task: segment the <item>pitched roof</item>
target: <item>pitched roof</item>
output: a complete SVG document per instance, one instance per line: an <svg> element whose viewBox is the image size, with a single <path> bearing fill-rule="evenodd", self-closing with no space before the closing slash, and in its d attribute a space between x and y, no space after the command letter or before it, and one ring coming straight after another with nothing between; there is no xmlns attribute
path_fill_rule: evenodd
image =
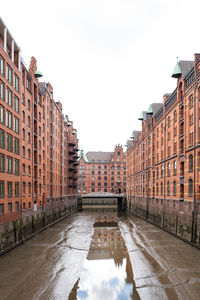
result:
<svg viewBox="0 0 200 300"><path fill-rule="evenodd" d="M185 78L186 76L191 70L194 66L194 61L179 61L180 66L182 75L182 78Z"/></svg>
<svg viewBox="0 0 200 300"><path fill-rule="evenodd" d="M112 154L113 156L113 152L103 152L100 151L96 152L87 152L86 154L88 161L93 162L100 162L104 163L105 162L109 162L111 157Z"/></svg>

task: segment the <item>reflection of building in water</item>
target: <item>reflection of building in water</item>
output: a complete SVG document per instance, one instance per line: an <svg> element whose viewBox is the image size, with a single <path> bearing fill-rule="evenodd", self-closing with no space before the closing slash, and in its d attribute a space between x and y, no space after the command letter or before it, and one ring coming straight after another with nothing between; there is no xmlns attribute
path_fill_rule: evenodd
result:
<svg viewBox="0 0 200 300"><path fill-rule="evenodd" d="M118 226L117 218L110 215L111 216L100 217L96 219L94 226L94 232L88 254L87 259L91 261L94 260L102 260L113 259L117 268L121 267L126 258L126 277L124 280L127 286L132 284L132 291L129 299L139 300L140 297L136 289L136 286L134 280L134 276L128 252L125 243ZM77 291L79 288L79 278L75 284L69 296L68 300L77 300ZM84 292L82 289L78 292ZM106 262L104 262L105 266L106 269Z"/></svg>
<svg viewBox="0 0 200 300"><path fill-rule="evenodd" d="M107 217L96 220L95 224L94 235L93 235L88 255L88 259L90 260L95 259L109 259L113 258L115 262L115 264L119 266L122 265L123 260L126 256L126 252L127 252L124 240L122 236L116 221L116 219L112 218L113 217L107 218L105 218Z"/></svg>

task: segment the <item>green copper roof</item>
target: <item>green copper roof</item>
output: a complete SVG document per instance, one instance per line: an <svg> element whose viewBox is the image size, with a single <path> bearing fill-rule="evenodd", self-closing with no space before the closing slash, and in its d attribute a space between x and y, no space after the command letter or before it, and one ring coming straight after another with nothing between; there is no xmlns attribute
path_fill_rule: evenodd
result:
<svg viewBox="0 0 200 300"><path fill-rule="evenodd" d="M66 124L69 126L73 125L72 124L70 121Z"/></svg>
<svg viewBox="0 0 200 300"><path fill-rule="evenodd" d="M83 150L81 150L80 155L80 159L83 158L85 162L89 162L87 157Z"/></svg>
<svg viewBox="0 0 200 300"><path fill-rule="evenodd" d="M174 69L171 77L175 78L179 78L181 75L182 74L179 62L177 61L176 65Z"/></svg>
<svg viewBox="0 0 200 300"><path fill-rule="evenodd" d="M42 72L38 71L35 71L34 74L36 78L39 78L43 76Z"/></svg>
<svg viewBox="0 0 200 300"><path fill-rule="evenodd" d="M142 111L139 116L138 120L143 120L144 119L143 115L143 111Z"/></svg>
<svg viewBox="0 0 200 300"><path fill-rule="evenodd" d="M147 114L153 114L153 108L151 103L147 111Z"/></svg>

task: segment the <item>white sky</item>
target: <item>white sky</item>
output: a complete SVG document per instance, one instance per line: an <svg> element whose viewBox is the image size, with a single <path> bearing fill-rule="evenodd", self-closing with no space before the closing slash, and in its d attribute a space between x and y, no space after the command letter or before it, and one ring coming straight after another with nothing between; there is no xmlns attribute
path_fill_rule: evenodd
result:
<svg viewBox="0 0 200 300"><path fill-rule="evenodd" d="M181 60L193 60L194 54L200 52L199 23L200 0L194 0L56 0L36 0L32 1L22 0L0 1L0 15L22 51L22 55L28 66L32 55L38 60L38 69L42 71L44 75L43 79L50 82L54 88L54 97L56 101L60 100L63 104L63 112L69 115L78 131L79 145L86 151L113 151L114 146L119 143L124 145L134 129L141 130L141 124L138 118L140 111L148 109L149 104L153 102L161 102L164 93L173 91L176 86L176 80L170 77L176 62L177 55Z"/></svg>

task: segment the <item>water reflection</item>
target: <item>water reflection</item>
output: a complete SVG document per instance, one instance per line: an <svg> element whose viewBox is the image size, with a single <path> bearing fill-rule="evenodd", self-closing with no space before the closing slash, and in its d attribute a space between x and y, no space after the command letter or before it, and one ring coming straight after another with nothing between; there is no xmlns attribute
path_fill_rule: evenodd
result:
<svg viewBox="0 0 200 300"><path fill-rule="evenodd" d="M107 299L112 300L141 299L137 292L134 280L134 276L129 256L125 243L118 226L117 217L112 215L109 216L99 217L95 220L94 227L94 233L91 242L87 258L83 267L80 278L76 282L69 296L69 300L78 300L85 299L90 300Z"/></svg>

